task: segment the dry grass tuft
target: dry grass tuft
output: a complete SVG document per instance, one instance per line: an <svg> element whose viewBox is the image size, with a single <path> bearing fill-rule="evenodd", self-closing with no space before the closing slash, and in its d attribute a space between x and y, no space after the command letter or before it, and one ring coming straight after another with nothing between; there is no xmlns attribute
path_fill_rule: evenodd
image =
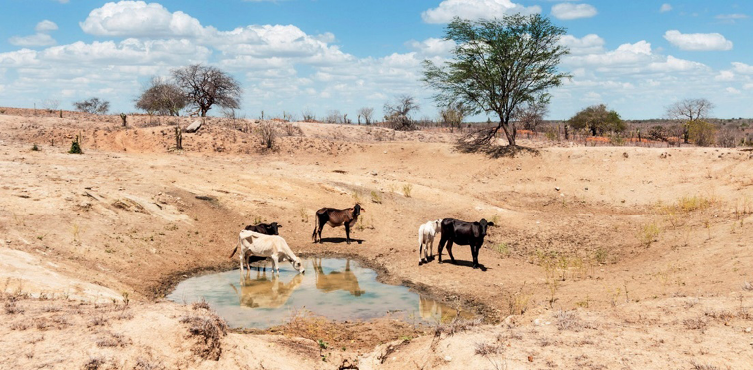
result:
<svg viewBox="0 0 753 370"><path fill-rule="evenodd" d="M17 305L15 300L9 300L11 301L7 301L4 305L4 309L5 313L10 315L15 314L19 314L24 312L23 308L22 308Z"/></svg>
<svg viewBox="0 0 753 370"><path fill-rule="evenodd" d="M704 331L707 326L707 322L703 317L700 317L696 318L684 319L683 323L687 329L692 330L697 330Z"/></svg>
<svg viewBox="0 0 753 370"><path fill-rule="evenodd" d="M218 360L222 352L221 342L221 338L227 334L227 326L224 320L218 316L213 312L209 311L203 316L197 316L193 315L184 317L180 319L181 323L189 324L189 335L199 339L193 349L194 353L203 359Z"/></svg>
<svg viewBox="0 0 753 370"><path fill-rule="evenodd" d="M104 357L100 356L93 356L89 358L89 359L85 364L84 362L83 369L86 370L95 370L99 369L102 365L104 365L106 361L105 361Z"/></svg>
<svg viewBox="0 0 753 370"><path fill-rule="evenodd" d="M482 321L479 317L479 319L467 320L456 317L453 321L445 324L437 324L435 331L435 336L440 336L443 334L450 336L454 335L454 334L466 331L474 327L481 325Z"/></svg>
<svg viewBox="0 0 753 370"><path fill-rule="evenodd" d="M136 365L134 366L134 370L162 370L166 368L161 362L157 361L150 360L139 357L136 362Z"/></svg>
<svg viewBox="0 0 753 370"><path fill-rule="evenodd" d="M199 310L201 309L209 311L211 309L209 304L202 298L202 300L200 301L194 302L191 307L192 307L193 310Z"/></svg>
<svg viewBox="0 0 753 370"><path fill-rule="evenodd" d="M556 324L559 330L566 330L579 331L583 329L585 325L575 311L570 311L560 310L553 315L556 320Z"/></svg>
<svg viewBox="0 0 753 370"><path fill-rule="evenodd" d="M131 344L131 340L125 337L121 334L106 331L103 335L96 340L96 345L99 347L125 347Z"/></svg>
<svg viewBox="0 0 753 370"><path fill-rule="evenodd" d="M479 342L475 344L475 354L477 355L486 356L499 354L504 351L504 345L497 343L492 344L490 343L485 343Z"/></svg>

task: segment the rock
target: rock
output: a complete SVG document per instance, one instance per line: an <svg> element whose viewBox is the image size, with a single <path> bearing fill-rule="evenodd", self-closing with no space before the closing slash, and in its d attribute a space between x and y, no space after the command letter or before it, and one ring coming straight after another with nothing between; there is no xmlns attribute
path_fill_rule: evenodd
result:
<svg viewBox="0 0 753 370"><path fill-rule="evenodd" d="M560 191L560 187L555 187L556 192L557 191Z"/></svg>
<svg viewBox="0 0 753 370"><path fill-rule="evenodd" d="M378 174L378 172L376 171L372 171L371 174L373 176L377 176Z"/></svg>
<svg viewBox="0 0 753 370"><path fill-rule="evenodd" d="M753 332L753 328L749 327L748 326L745 330L746 333L751 333L752 330Z"/></svg>
<svg viewBox="0 0 753 370"><path fill-rule="evenodd" d="M450 362L452 359L452 357L448 355L444 357L444 360L448 362Z"/></svg>
<svg viewBox="0 0 753 370"><path fill-rule="evenodd" d="M625 158L629 158L629 156L627 152L623 152L623 157Z"/></svg>
<svg viewBox="0 0 753 370"><path fill-rule="evenodd" d="M192 133L196 132L200 129L203 124L204 123L200 120L196 120L190 124L185 130L186 133Z"/></svg>

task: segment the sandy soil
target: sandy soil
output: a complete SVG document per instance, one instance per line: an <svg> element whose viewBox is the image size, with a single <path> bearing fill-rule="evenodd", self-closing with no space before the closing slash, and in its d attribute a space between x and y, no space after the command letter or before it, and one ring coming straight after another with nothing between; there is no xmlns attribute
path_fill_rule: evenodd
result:
<svg viewBox="0 0 753 370"><path fill-rule="evenodd" d="M230 368L402 368L744 368L751 363L752 287L743 287L752 278L753 153L737 149L695 148L585 147L527 141L523 144L540 148L540 154L497 159L457 152L452 144L457 134L434 130L398 134L383 128L297 123L302 132L280 138L277 151L263 151L252 122L213 118L196 134L183 134L185 151L174 151L174 123L187 124L190 119L131 117L127 129L120 127L120 118L36 112L6 108L0 119L0 280L3 285L0 362L15 368ZM239 228L259 220L283 223L282 235L298 254L350 256L380 271L385 282L407 285L453 305L485 315L480 325L459 322L427 328L381 320L371 323L336 324L313 318L296 318L288 326L246 333L222 331L208 310L163 301L162 297L180 278L237 267L228 258ZM484 270L471 269L468 247L453 248L458 265L431 263L418 267L416 229L424 221L444 217L494 220L480 257ZM325 228L323 245L310 243L316 208L349 207L357 201L366 209L353 235L362 243L344 244L344 229ZM84 155L66 154L74 135L81 135ZM329 342L325 350L316 343L320 338Z"/></svg>

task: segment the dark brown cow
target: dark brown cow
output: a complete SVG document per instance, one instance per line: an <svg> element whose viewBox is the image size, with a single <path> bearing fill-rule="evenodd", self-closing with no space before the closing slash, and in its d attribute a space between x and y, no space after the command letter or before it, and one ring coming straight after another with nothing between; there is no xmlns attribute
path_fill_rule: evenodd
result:
<svg viewBox="0 0 753 370"><path fill-rule="evenodd" d="M321 236L322 230L324 225L327 224L332 227L338 227L344 225L346 232L346 240L347 244L350 244L350 228L356 223L361 211L366 211L358 203L352 208L344 209L342 210L330 208L322 208L316 212L316 222L312 237L315 244L317 241L317 234L318 236L318 242L322 243Z"/></svg>

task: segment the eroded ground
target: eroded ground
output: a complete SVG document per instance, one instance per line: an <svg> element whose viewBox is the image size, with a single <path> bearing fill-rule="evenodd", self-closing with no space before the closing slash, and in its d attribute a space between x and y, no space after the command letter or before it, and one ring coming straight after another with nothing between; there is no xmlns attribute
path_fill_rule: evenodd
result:
<svg viewBox="0 0 753 370"><path fill-rule="evenodd" d="M540 154L498 159L456 152L452 144L455 134L437 131L393 133L387 129L303 123L279 140L279 150L265 153L253 131L253 123L215 119L197 134L184 134L185 151L173 152L174 125L144 125L150 119L138 116L130 129L119 128L119 117L47 117L10 109L0 117L0 267L0 283L4 284L0 360L15 368L76 367L101 360L100 368L226 368L329 368L358 363L358 368L597 368L743 368L753 362L750 307L753 299L744 282L752 280L753 164L750 151L708 148L565 147L544 142L526 142L540 148ZM228 259L240 227L260 220L281 222L281 233L297 254L352 257L380 271L385 282L409 285L447 303L486 315L482 325L459 323L437 327L419 327L386 319L371 323L335 324L314 318L296 317L289 326L272 329L278 336L261 333L217 335L218 361L196 350L197 342L213 345L190 314L212 324L211 311L165 302L160 298L179 280L197 273L234 269L237 259ZM441 217L494 220L480 257L485 271L470 269L468 247L453 248L458 265L431 263L419 267L416 232L422 222ZM353 235L363 243L344 244L344 230L325 228L323 245L310 243L316 208L352 206L358 200L366 210ZM73 135L82 135L83 156L66 154ZM112 334L124 343L113 346L98 345L99 338ZM98 316L106 316L103 325L90 325ZM47 353L60 346L65 349L52 358Z"/></svg>

